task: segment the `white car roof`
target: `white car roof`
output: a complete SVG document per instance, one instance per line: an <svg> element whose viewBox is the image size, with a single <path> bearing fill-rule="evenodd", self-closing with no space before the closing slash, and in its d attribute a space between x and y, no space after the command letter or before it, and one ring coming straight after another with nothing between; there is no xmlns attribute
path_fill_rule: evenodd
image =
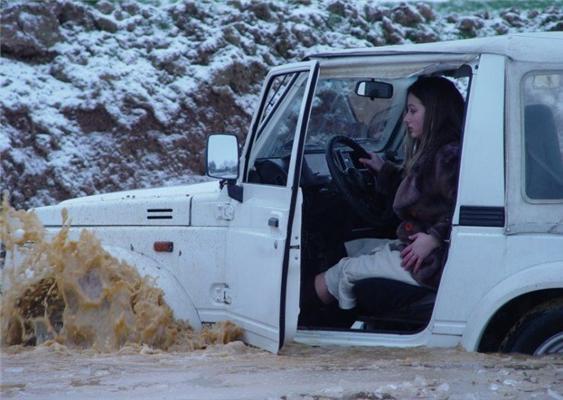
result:
<svg viewBox="0 0 563 400"><path fill-rule="evenodd" d="M481 38L468 39L417 44L409 44L353 49L330 52L309 55L306 59L333 58L342 57L387 55L432 53L457 54L496 54L506 56L514 60L525 61L543 62L547 63L554 62L563 62L563 32L538 32L534 33L523 33Z"/></svg>

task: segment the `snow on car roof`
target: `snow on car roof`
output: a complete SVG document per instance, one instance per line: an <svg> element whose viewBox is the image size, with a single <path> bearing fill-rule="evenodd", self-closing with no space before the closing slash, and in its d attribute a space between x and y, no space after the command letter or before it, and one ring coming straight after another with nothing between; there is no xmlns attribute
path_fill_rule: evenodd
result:
<svg viewBox="0 0 563 400"><path fill-rule="evenodd" d="M538 32L534 33L524 33L490 37L417 44L410 44L351 49L313 54L306 57L305 60L311 59L345 57L429 53L468 54L480 54L484 53L504 55L516 60L542 62L563 62L563 32Z"/></svg>

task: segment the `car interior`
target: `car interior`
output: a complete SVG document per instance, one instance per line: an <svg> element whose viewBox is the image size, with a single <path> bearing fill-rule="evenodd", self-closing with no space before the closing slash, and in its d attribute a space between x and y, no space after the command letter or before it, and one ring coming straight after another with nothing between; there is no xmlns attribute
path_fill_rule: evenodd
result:
<svg viewBox="0 0 563 400"><path fill-rule="evenodd" d="M421 75L427 74L444 75L454 81L466 99L472 69L467 64L429 68L419 73L385 78L349 76L321 72L316 88L304 146L304 155L300 180L303 197L302 219L300 312L298 326L299 330L350 330L410 334L423 330L430 320L436 296L435 290L386 279L372 278L357 282L355 287L358 303L356 308L348 311L340 310L336 303L325 305L311 299L314 277L332 266L347 255L345 243L361 238L396 238L395 230L399 222L392 209L393 197L376 194L374 176L357 160L367 151L378 153L388 160L400 165L404 160L403 147L406 132L402 121L407 87ZM293 141L288 141L279 147L276 156L260 156L251 161L250 182L285 185Z"/></svg>

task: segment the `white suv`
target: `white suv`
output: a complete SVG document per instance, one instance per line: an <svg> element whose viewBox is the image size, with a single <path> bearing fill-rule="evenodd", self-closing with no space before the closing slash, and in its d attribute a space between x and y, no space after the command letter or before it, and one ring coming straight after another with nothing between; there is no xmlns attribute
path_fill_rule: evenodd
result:
<svg viewBox="0 0 563 400"><path fill-rule="evenodd" d="M537 33L458 41L349 50L311 55L302 62L274 68L265 79L263 93L241 153L234 135L211 135L208 144L208 174L221 180L202 184L97 195L35 209L44 224L54 232L61 224L60 210L66 207L73 222L73 235L85 227L95 232L109 252L135 265L142 272L156 277L177 317L189 320L195 326L229 318L244 328L247 342L276 352L289 340L318 344L397 346L454 346L461 344L470 351L513 351L543 354L563 351L563 33ZM437 292L384 280L357 283L360 307L352 313L343 313L333 306L304 311L300 304L305 281L343 257L345 241L362 237L392 237L396 222L388 207L388 199L369 199L369 183L355 161L356 155L339 136L350 138L361 146L400 163L405 130L402 121L406 89L418 76L439 75L453 79L465 95L466 103L459 184L447 261ZM331 170L343 179L334 179Z"/></svg>

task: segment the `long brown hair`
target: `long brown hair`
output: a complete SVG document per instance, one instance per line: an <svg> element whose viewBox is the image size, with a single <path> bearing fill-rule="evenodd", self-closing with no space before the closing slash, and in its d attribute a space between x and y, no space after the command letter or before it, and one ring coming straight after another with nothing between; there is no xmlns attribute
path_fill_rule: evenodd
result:
<svg viewBox="0 0 563 400"><path fill-rule="evenodd" d="M408 134L406 144L406 153L405 171L407 175L415 166L423 167L427 160L433 159L437 150L444 145L453 142L459 142L462 128L464 104L462 96L452 81L442 77L420 77L408 88L407 93L416 96L425 108L425 116L423 126L423 133L419 139L413 139Z"/></svg>

